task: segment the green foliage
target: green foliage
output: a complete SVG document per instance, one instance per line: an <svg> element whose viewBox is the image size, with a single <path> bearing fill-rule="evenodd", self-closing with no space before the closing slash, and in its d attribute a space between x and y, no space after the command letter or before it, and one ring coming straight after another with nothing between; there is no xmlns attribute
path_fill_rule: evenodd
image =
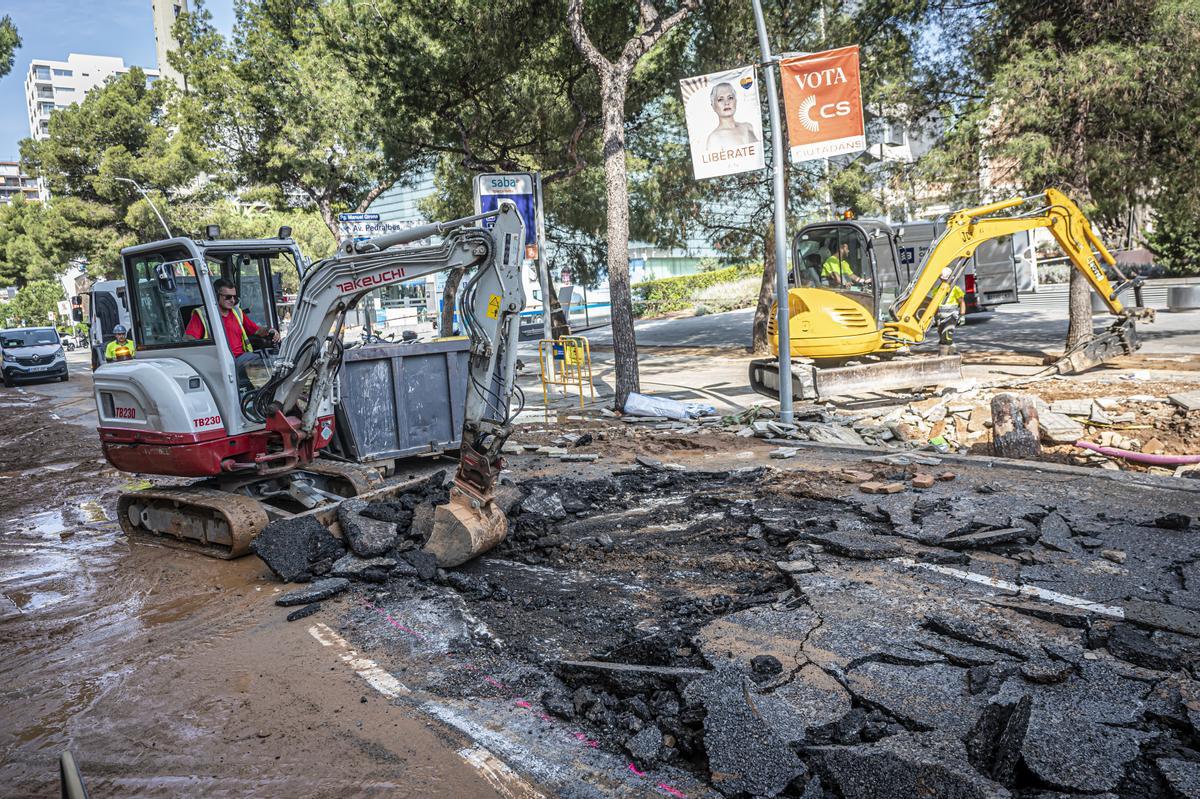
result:
<svg viewBox="0 0 1200 799"><path fill-rule="evenodd" d="M694 293L699 290L761 274L762 266L758 264L727 267L722 269L643 282L632 286L635 310L639 316L655 316L674 311L683 310L694 306Z"/></svg>
<svg viewBox="0 0 1200 799"><path fill-rule="evenodd" d="M4 317L6 326L12 327L27 326L54 326L49 320L49 312L57 313L57 303L65 298L61 284L54 280L39 280L30 283L18 291L14 298L0 310Z"/></svg>
<svg viewBox="0 0 1200 799"><path fill-rule="evenodd" d="M993 0L989 3L951 8L942 25L949 43L931 74L930 86L952 127L925 169L926 176L955 188L950 194L967 201L1007 191L1036 192L1050 185L1064 190L1102 224L1123 217L1128 208L1148 202L1158 208L1175 206L1183 196L1196 209L1195 185L1200 174L1200 95L1194 90L1200 70L1200 2L1190 0L1068 0L1050 5L1038 0Z"/></svg>
<svg viewBox="0 0 1200 799"><path fill-rule="evenodd" d="M1200 275L1200 218L1192 214L1172 213L1168 210L1155 216L1154 230L1148 237L1148 245L1156 257L1156 263L1164 268L1166 274L1172 276L1191 276Z"/></svg>
<svg viewBox="0 0 1200 799"><path fill-rule="evenodd" d="M200 3L192 13L181 15L174 30L181 47L170 56L173 65L185 76L189 90L183 104L187 109L188 128L201 140L224 156L240 183L275 188L281 201L289 192L300 194L318 210L332 235L337 235L336 213L361 210L392 183L399 171L379 147L379 133L386 124L376 111L373 93L355 80L345 60L342 32L348 23L349 5L331 0L249 0L237 3L232 41L226 41L211 23L211 16Z"/></svg>
<svg viewBox="0 0 1200 799"><path fill-rule="evenodd" d="M170 81L157 81L148 88L143 71L135 68L90 91L81 102L55 112L50 119L49 137L40 141L26 139L21 142L22 164L32 174L44 177L53 199L53 209L60 219L56 249L62 258L86 257L93 275L115 274L119 248L165 235L157 217L135 187L116 178L136 180L148 193L170 224L176 219L176 206L208 202L216 195L215 186L198 178L217 169L210 153L187 135L187 126L178 126L176 91Z"/></svg>
<svg viewBox="0 0 1200 799"><path fill-rule="evenodd" d="M0 20L0 78L4 77L11 71L14 61L15 51L21 46L22 42L16 28L9 15L4 15Z"/></svg>
<svg viewBox="0 0 1200 799"><path fill-rule="evenodd" d="M31 281L52 279L67 266L63 248L70 237L66 230L66 224L57 210L37 202L26 201L19 193L9 205L0 205L0 285L21 287Z"/></svg>

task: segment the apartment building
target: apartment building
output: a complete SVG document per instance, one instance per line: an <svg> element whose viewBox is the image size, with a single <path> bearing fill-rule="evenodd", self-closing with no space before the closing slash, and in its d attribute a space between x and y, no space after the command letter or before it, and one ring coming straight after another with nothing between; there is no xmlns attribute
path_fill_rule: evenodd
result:
<svg viewBox="0 0 1200 799"><path fill-rule="evenodd" d="M39 140L48 137L50 115L55 111L80 101L89 90L103 83L108 79L129 71L122 58L70 53L66 61L35 59L30 63L25 83L29 127L31 137ZM158 70L145 69L148 81L152 82L160 76Z"/></svg>
<svg viewBox="0 0 1200 799"><path fill-rule="evenodd" d="M26 200L39 200L37 181L23 173L18 162L0 161L0 204L10 204L18 194L23 194Z"/></svg>
<svg viewBox="0 0 1200 799"><path fill-rule="evenodd" d="M174 81L181 87L187 88L183 76L169 64L168 53L177 48L178 44L173 35L173 28L180 14L188 12L187 0L151 0L156 49L157 66L160 76Z"/></svg>

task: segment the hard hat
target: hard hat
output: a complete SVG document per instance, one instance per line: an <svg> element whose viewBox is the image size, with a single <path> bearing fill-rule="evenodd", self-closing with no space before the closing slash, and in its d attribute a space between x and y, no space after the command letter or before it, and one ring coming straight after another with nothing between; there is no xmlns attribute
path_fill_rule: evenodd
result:
<svg viewBox="0 0 1200 799"><path fill-rule="evenodd" d="M114 335L119 334L127 334L127 329L122 324L118 324L114 326L113 331Z"/></svg>

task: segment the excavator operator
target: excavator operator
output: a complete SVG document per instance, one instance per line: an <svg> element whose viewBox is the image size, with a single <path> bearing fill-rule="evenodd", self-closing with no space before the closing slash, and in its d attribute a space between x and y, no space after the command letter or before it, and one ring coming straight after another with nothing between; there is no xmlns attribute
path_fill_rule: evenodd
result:
<svg viewBox="0 0 1200 799"><path fill-rule="evenodd" d="M239 299L237 290L231 282L221 277L212 284L218 300L219 312L224 329L226 338L237 367L239 382L245 382L245 371L248 364L258 361L258 356L254 354L249 336L263 329L238 307ZM206 319L202 308L195 308L184 334L196 340L207 338L209 334ZM281 339L279 332L271 328L264 331L277 345Z"/></svg>
<svg viewBox="0 0 1200 799"><path fill-rule="evenodd" d="M821 277L833 285L845 287L848 283L861 284L867 282L854 273L849 263L846 259L849 253L849 246L848 242L842 242L836 254L831 254L824 262L821 269Z"/></svg>

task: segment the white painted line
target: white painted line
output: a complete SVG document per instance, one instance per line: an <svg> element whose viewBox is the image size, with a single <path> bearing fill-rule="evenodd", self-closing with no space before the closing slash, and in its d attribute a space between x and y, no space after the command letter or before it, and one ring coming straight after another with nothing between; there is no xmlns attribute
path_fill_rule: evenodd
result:
<svg viewBox="0 0 1200 799"><path fill-rule="evenodd" d="M907 567L917 567L962 580L992 587L1000 590L1013 592L1021 596L1031 597L1101 615L1124 620L1126 611L1122 607L1099 604L1085 599L1029 585L1021 585L989 576L935 564L921 563L909 558L896 558L891 561Z"/></svg>
<svg viewBox="0 0 1200 799"><path fill-rule="evenodd" d="M340 648L339 657L379 693L391 699L412 692L370 658L360 657L340 635L323 623L316 623L307 630L322 646ZM459 749L458 754L469 765L476 769L485 780L499 793L508 799L546 799L526 782L503 761L487 749L481 746ZM480 733L488 734L483 728L460 719L454 713L428 701L421 708L432 715L443 720L455 719L453 725L477 740ZM467 730L474 727L475 736Z"/></svg>
<svg viewBox="0 0 1200 799"><path fill-rule="evenodd" d="M514 763L525 772L540 775L552 783L566 783L579 777L566 773L562 765L544 760L525 746L506 737L490 726L478 723L446 705L431 701L421 703L421 709L433 717L458 730L470 739L487 746L490 751L498 751L509 761ZM521 788L524 792L516 795L538 799L543 796L522 780Z"/></svg>
<svg viewBox="0 0 1200 799"><path fill-rule="evenodd" d="M460 749L458 754L470 765L477 769L487 782L501 795L510 799L539 799L542 795L536 791L507 765L488 750L482 747Z"/></svg>
<svg viewBox="0 0 1200 799"><path fill-rule="evenodd" d="M351 649L349 643L325 624L319 622L308 629L311 636L324 646L333 646L340 649L339 657L364 680L384 696L393 699L405 694L409 694L410 690L371 659L359 656L355 650Z"/></svg>

